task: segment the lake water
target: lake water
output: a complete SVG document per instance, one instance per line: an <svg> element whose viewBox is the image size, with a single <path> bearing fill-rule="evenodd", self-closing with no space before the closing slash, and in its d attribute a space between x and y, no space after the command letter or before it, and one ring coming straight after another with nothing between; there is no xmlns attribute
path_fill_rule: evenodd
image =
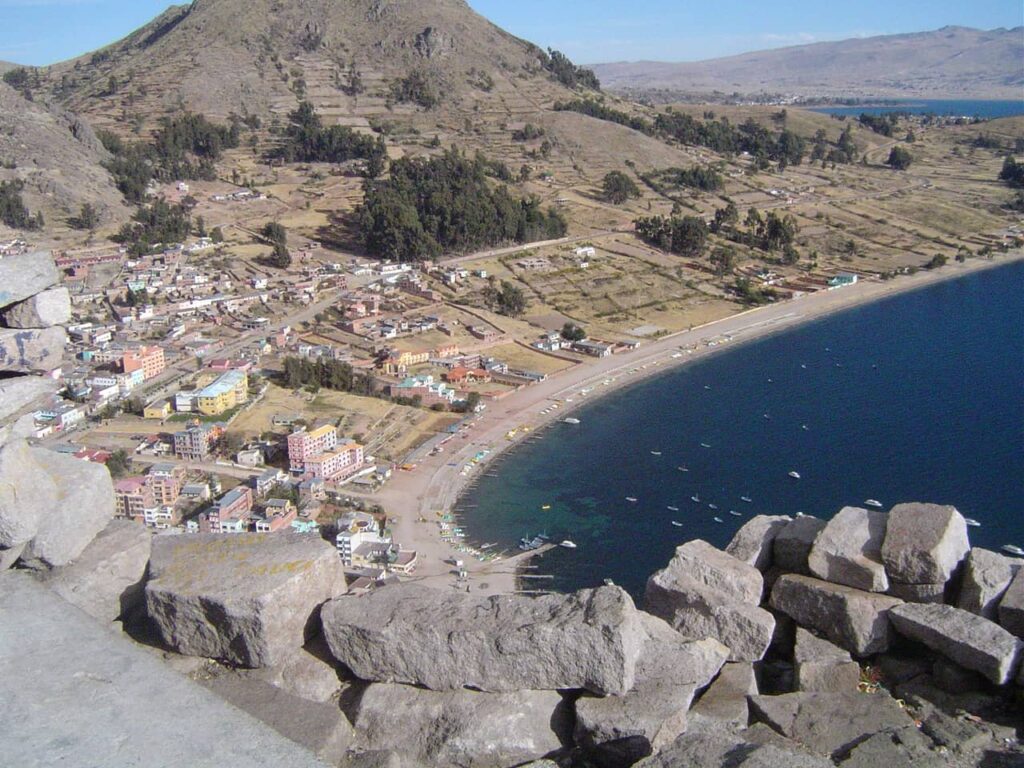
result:
<svg viewBox="0 0 1024 768"><path fill-rule="evenodd" d="M908 500L952 504L984 525L970 529L973 544L995 548L1011 543L1024 547L1024 263L1018 262L854 308L777 335L740 345L612 394L575 412L580 425L554 424L543 432L543 440L522 445L499 460L497 477L484 477L460 502L462 520L473 541L513 549L521 537L542 533L577 542L576 550L557 549L534 561L534 574L554 577L533 582L536 588L567 590L599 585L608 577L639 597L649 574L664 565L681 542L701 537L722 548L751 515L805 513L828 518L842 507L877 498L887 507Z"/></svg>
<svg viewBox="0 0 1024 768"><path fill-rule="evenodd" d="M901 105L871 106L837 106L812 108L811 111L827 114L857 117L863 113L875 115L897 112L908 112L914 114L934 114L938 116L966 116L992 119L1020 115L1024 115L1024 99L1019 100L913 100Z"/></svg>

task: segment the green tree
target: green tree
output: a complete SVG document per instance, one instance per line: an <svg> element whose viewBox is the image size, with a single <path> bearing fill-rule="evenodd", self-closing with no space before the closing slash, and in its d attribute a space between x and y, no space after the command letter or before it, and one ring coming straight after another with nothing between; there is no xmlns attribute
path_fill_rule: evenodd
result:
<svg viewBox="0 0 1024 768"><path fill-rule="evenodd" d="M726 247L718 247L713 250L709 256L709 260L715 270L716 275L720 277L730 274L734 271L737 261L735 249Z"/></svg>
<svg viewBox="0 0 1024 768"><path fill-rule="evenodd" d="M641 194L635 183L625 174L620 171L611 171L604 177L602 185L602 195L605 200L616 205L620 205L632 198L638 198Z"/></svg>
<svg viewBox="0 0 1024 768"><path fill-rule="evenodd" d="M221 227L217 226L219 227L214 227L210 234L211 240L216 244L221 244L224 240L224 235Z"/></svg>
<svg viewBox="0 0 1024 768"><path fill-rule="evenodd" d="M110 457L106 463L107 468L113 478L117 479L126 475L130 469L130 460L126 451L122 449L117 449Z"/></svg>
<svg viewBox="0 0 1024 768"><path fill-rule="evenodd" d="M581 341L587 338L587 333L583 328L571 322L566 322L560 332L562 338L571 342Z"/></svg>
<svg viewBox="0 0 1024 768"><path fill-rule="evenodd" d="M901 146L894 146L891 151L886 163L895 170L903 171L908 169L912 163L913 159L909 151L905 148Z"/></svg>
<svg viewBox="0 0 1024 768"><path fill-rule="evenodd" d="M100 219L99 215L93 205L87 202L82 204L79 214L69 220L69 224L76 229L87 230L93 230L98 226Z"/></svg>
<svg viewBox="0 0 1024 768"><path fill-rule="evenodd" d="M273 247L273 251L266 261L268 265L280 269L288 269L292 263L292 258L288 249L283 243L276 242Z"/></svg>

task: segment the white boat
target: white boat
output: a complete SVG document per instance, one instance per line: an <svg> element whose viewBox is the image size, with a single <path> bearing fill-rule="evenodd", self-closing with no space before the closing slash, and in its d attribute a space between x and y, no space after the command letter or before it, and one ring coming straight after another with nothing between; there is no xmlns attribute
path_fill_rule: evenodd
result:
<svg viewBox="0 0 1024 768"><path fill-rule="evenodd" d="M696 495L691 496L691 500L696 503L700 503L700 499L698 495L694 494Z"/></svg>
<svg viewBox="0 0 1024 768"><path fill-rule="evenodd" d="M659 451L651 450L650 453L653 456L661 456L663 452Z"/></svg>
<svg viewBox="0 0 1024 768"><path fill-rule="evenodd" d="M733 510L729 510L729 514L733 516L740 517L741 513L737 511Z"/></svg>
<svg viewBox="0 0 1024 768"><path fill-rule="evenodd" d="M706 443L700 443L700 446L703 448L707 449L711 448L711 445Z"/></svg>
<svg viewBox="0 0 1024 768"><path fill-rule="evenodd" d="M882 508L883 506L881 502L877 500L873 499L868 499L863 503L867 506L878 508Z"/></svg>
<svg viewBox="0 0 1024 768"><path fill-rule="evenodd" d="M569 540L565 540L560 543L561 547L568 549L576 549L577 545L573 541Z"/></svg>
<svg viewBox="0 0 1024 768"><path fill-rule="evenodd" d="M965 518L965 522L968 526L973 527L981 527L981 523L975 519L971 518Z"/></svg>
<svg viewBox="0 0 1024 768"><path fill-rule="evenodd" d="M722 518L718 517L714 517L713 520L717 523L724 523L724 521Z"/></svg>
<svg viewBox="0 0 1024 768"><path fill-rule="evenodd" d="M714 510L718 510L719 508L716 504L712 503L708 504L709 509Z"/></svg>
<svg viewBox="0 0 1024 768"><path fill-rule="evenodd" d="M683 527L683 523L682 523L678 521L672 521L672 525L676 527Z"/></svg>
<svg viewBox="0 0 1024 768"><path fill-rule="evenodd" d="M711 389L710 385L705 385L704 388L705 390L709 390Z"/></svg>
<svg viewBox="0 0 1024 768"><path fill-rule="evenodd" d="M613 580L609 578L604 578L603 583L607 586L615 586L615 584Z"/></svg>
<svg viewBox="0 0 1024 768"><path fill-rule="evenodd" d="M752 503L752 498L748 496L741 496L740 498L742 502L748 503Z"/></svg>
<svg viewBox="0 0 1024 768"><path fill-rule="evenodd" d="M678 512L680 508L673 506L667 506L668 511Z"/></svg>
<svg viewBox="0 0 1024 768"><path fill-rule="evenodd" d="M1002 550L1011 554L1020 556L1024 556L1024 549L1018 546L1014 545L1003 545Z"/></svg>
<svg viewBox="0 0 1024 768"><path fill-rule="evenodd" d="M797 479L801 479L801 476L798 472L794 471L790 471L788 474L790 478Z"/></svg>
<svg viewBox="0 0 1024 768"><path fill-rule="evenodd" d="M626 501L630 502L631 503L635 503L639 500L638 499L634 497L626 497Z"/></svg>
<svg viewBox="0 0 1024 768"><path fill-rule="evenodd" d="M563 419L563 423L572 425L576 425L580 424L580 420L572 417L568 417Z"/></svg>
<svg viewBox="0 0 1024 768"><path fill-rule="evenodd" d="M681 472L689 472L688 468L684 466L680 466L676 468L678 469L677 470Z"/></svg>
<svg viewBox="0 0 1024 768"><path fill-rule="evenodd" d="M808 426L805 424L801 425L801 427L802 430L807 431L809 430Z"/></svg>

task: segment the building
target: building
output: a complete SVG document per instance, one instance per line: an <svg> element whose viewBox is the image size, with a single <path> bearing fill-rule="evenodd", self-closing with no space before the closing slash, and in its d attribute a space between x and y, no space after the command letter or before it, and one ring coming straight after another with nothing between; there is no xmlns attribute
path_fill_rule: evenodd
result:
<svg viewBox="0 0 1024 768"><path fill-rule="evenodd" d="M352 440L348 440L329 451L306 459L304 463L305 474L313 478L321 479L327 482L343 480L362 469L364 462L364 447Z"/></svg>
<svg viewBox="0 0 1024 768"><path fill-rule="evenodd" d="M572 344L572 350L595 357L606 357L611 355L614 351L612 345L585 339L586 340L577 341Z"/></svg>
<svg viewBox="0 0 1024 768"><path fill-rule="evenodd" d="M161 374L166 367L164 348L157 346L144 346L136 349L126 350L121 361L121 368L124 373L130 373L140 369L143 373L143 379L147 381Z"/></svg>
<svg viewBox="0 0 1024 768"><path fill-rule="evenodd" d="M223 433L223 428L219 425L197 425L175 433L174 438L174 452L176 457L190 461L206 461L210 456L213 448L220 439Z"/></svg>
<svg viewBox="0 0 1024 768"><path fill-rule="evenodd" d="M214 502L213 506L201 514L199 529L204 532L221 533L244 533L249 531L250 525L250 513L252 509L253 497L250 488L239 485Z"/></svg>
<svg viewBox="0 0 1024 768"><path fill-rule="evenodd" d="M344 565L353 568L355 552L365 544L379 544L390 545L391 541L390 536L381 533L379 524L376 518L369 514L358 512L352 512L337 521L336 547Z"/></svg>
<svg viewBox="0 0 1024 768"><path fill-rule="evenodd" d="M280 484L285 478L281 470L274 468L266 470L260 475L253 479L253 485L256 496L264 496Z"/></svg>
<svg viewBox="0 0 1024 768"><path fill-rule="evenodd" d="M828 280L829 289L839 288L854 285L858 282L859 278L856 274L841 272Z"/></svg>
<svg viewBox="0 0 1024 768"><path fill-rule="evenodd" d="M448 406L455 402L456 396L455 391L443 382L435 382L432 375L409 377L398 384L389 385L389 396L396 398L403 398L411 400L418 397L422 406L429 407L439 404Z"/></svg>
<svg viewBox="0 0 1024 768"><path fill-rule="evenodd" d="M151 510L156 506L152 491L143 477L131 477L119 481L114 485L115 505L115 513L117 517L134 520L138 522L144 522L147 510Z"/></svg>
<svg viewBox="0 0 1024 768"><path fill-rule="evenodd" d="M208 416L217 416L248 401L248 378L245 372L240 370L231 370L217 377L215 381L203 387L195 393L195 407L201 413Z"/></svg>
<svg viewBox="0 0 1024 768"><path fill-rule="evenodd" d="M156 504L163 506L173 506L180 496L185 482L186 474L185 468L174 464L165 463L152 465L145 479L151 490Z"/></svg>
<svg viewBox="0 0 1024 768"><path fill-rule="evenodd" d="M254 524L254 530L258 533L269 533L284 529L291 530L292 523L297 519L297 509L290 499L271 499L265 504L262 517L257 517Z"/></svg>
<svg viewBox="0 0 1024 768"><path fill-rule="evenodd" d="M162 400L145 406L143 415L145 419L156 420L164 420L170 417L172 413L172 408L170 400Z"/></svg>
<svg viewBox="0 0 1024 768"><path fill-rule="evenodd" d="M300 430L291 434L287 440L290 471L296 474L302 474L306 472L305 464L308 459L334 449L338 443L338 438L336 428L330 425L326 425L311 431Z"/></svg>

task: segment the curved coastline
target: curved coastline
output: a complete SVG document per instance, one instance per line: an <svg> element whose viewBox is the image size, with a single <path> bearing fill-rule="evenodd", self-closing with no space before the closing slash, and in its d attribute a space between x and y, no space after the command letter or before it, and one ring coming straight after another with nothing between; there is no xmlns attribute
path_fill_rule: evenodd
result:
<svg viewBox="0 0 1024 768"><path fill-rule="evenodd" d="M395 537L406 547L418 550L421 559L414 579L442 586L454 586L454 558L462 559L469 578L464 587L492 595L517 591L516 573L536 552L517 553L495 561L481 562L461 554L440 539L438 524L441 514L451 512L470 483L488 469L502 455L577 408L630 385L743 342L762 338L857 306L1024 259L1024 251L1015 251L990 259L977 259L886 281L869 279L839 290L822 292L742 312L692 329L661 338L632 351L590 363L584 363L540 383L514 393L477 416L447 446L443 453L426 458L412 473L402 472L377 497L395 517ZM484 450L487 455L467 473L462 469Z"/></svg>

